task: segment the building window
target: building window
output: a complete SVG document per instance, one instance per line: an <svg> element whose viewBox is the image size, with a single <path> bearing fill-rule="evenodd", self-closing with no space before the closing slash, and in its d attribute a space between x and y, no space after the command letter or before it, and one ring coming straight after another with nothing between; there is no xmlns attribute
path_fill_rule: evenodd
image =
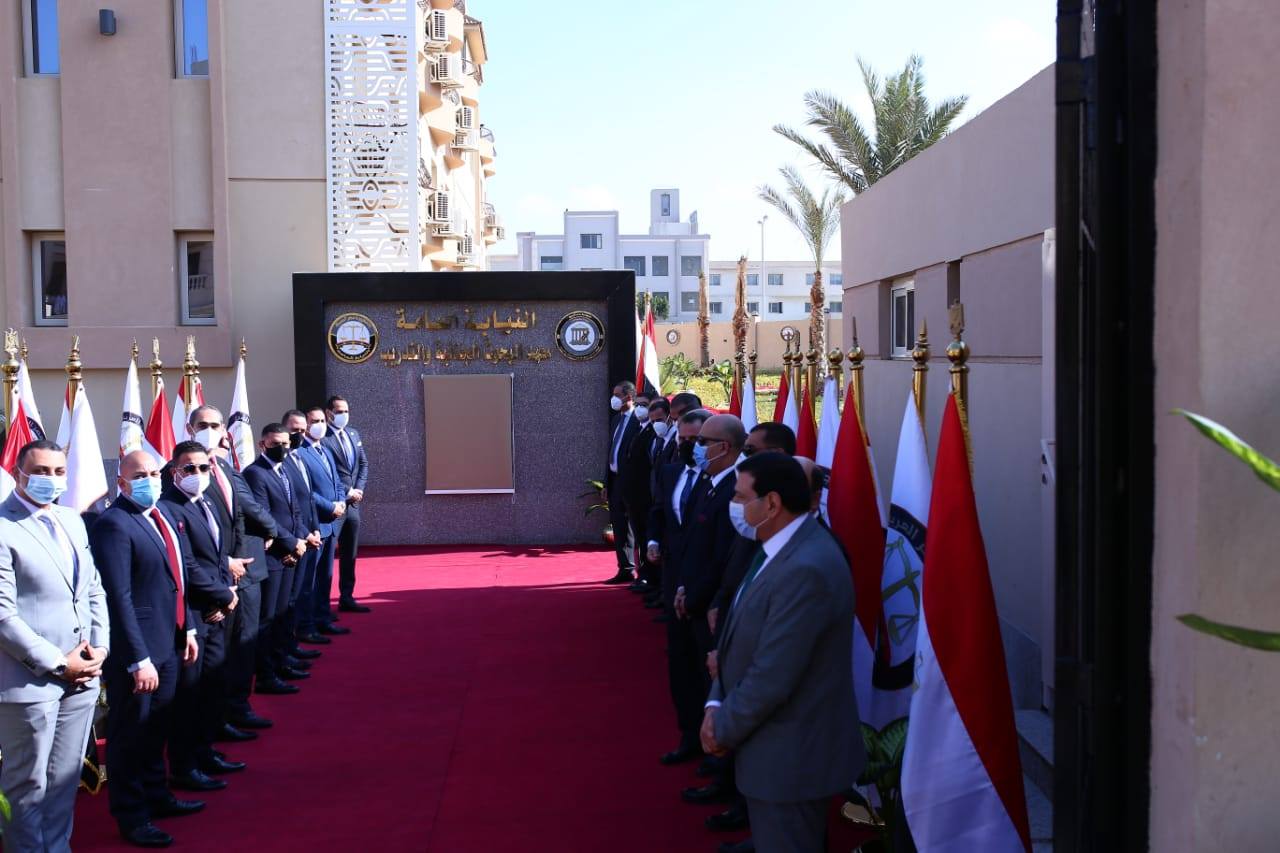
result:
<svg viewBox="0 0 1280 853"><path fill-rule="evenodd" d="M646 256L624 256L624 269L631 270L638 277L644 277L646 274Z"/></svg>
<svg viewBox="0 0 1280 853"><path fill-rule="evenodd" d="M207 77L209 73L209 49L207 0L175 0L174 16L177 77Z"/></svg>
<svg viewBox="0 0 1280 853"><path fill-rule="evenodd" d="M758 287L759 283L759 274L747 274L746 279L746 285L751 288Z"/></svg>
<svg viewBox="0 0 1280 853"><path fill-rule="evenodd" d="M892 356L897 357L907 357L912 349L912 332L914 328L914 281L907 281L891 288L891 300Z"/></svg>
<svg viewBox="0 0 1280 853"><path fill-rule="evenodd" d="M711 274L709 277L709 286L721 286L721 274Z"/></svg>
<svg viewBox="0 0 1280 853"><path fill-rule="evenodd" d="M780 301L768 302L768 309L770 314L783 314L783 302Z"/></svg>
<svg viewBox="0 0 1280 853"><path fill-rule="evenodd" d="M815 282L815 273L805 273L805 285L809 287L813 286Z"/></svg>
<svg viewBox="0 0 1280 853"><path fill-rule="evenodd" d="M580 235L580 246L584 249L600 249L602 246L602 235L599 233L584 233Z"/></svg>
<svg viewBox="0 0 1280 853"><path fill-rule="evenodd" d="M563 270L563 256L540 256L540 270L547 271L552 271Z"/></svg>
<svg viewBox="0 0 1280 853"><path fill-rule="evenodd" d="M681 256L680 260L681 264L681 275L696 277L702 272L702 256Z"/></svg>
<svg viewBox="0 0 1280 853"><path fill-rule="evenodd" d="M668 193L662 193L660 200L660 215L665 217L671 215L671 195Z"/></svg>
<svg viewBox="0 0 1280 853"><path fill-rule="evenodd" d="M215 283L213 261L213 241L208 237L180 237L178 244L178 268L181 308L181 325L216 325L215 306Z"/></svg>
<svg viewBox="0 0 1280 853"><path fill-rule="evenodd" d="M812 309L812 304L806 301L803 305L803 314L809 314Z"/></svg>
<svg viewBox="0 0 1280 853"><path fill-rule="evenodd" d="M35 312L34 323L38 326L67 326L68 302L65 235L59 234L39 234L32 237L32 264Z"/></svg>
<svg viewBox="0 0 1280 853"><path fill-rule="evenodd" d="M664 277L669 276L669 258L666 256L652 256L651 261L652 272L653 276Z"/></svg>
<svg viewBox="0 0 1280 853"><path fill-rule="evenodd" d="M842 301L831 301L828 306L830 314L835 314L842 313Z"/></svg>
<svg viewBox="0 0 1280 853"><path fill-rule="evenodd" d="M723 314L723 302L709 302L709 314L718 315Z"/></svg>
<svg viewBox="0 0 1280 853"><path fill-rule="evenodd" d="M696 292L684 292L680 294L681 298L681 313L696 313L698 310L698 302L699 294Z"/></svg>
<svg viewBox="0 0 1280 853"><path fill-rule="evenodd" d="M767 280L769 286L782 286L784 282L784 273L769 273Z"/></svg>
<svg viewBox="0 0 1280 853"><path fill-rule="evenodd" d="M24 37L26 71L27 75L57 75L60 71L57 4L57 0L26 0L23 4L23 12L25 20Z"/></svg>
<svg viewBox="0 0 1280 853"><path fill-rule="evenodd" d="M830 277L830 284L834 286L842 286L843 282L843 278L842 273L833 273Z"/></svg>
<svg viewBox="0 0 1280 853"><path fill-rule="evenodd" d="M746 309L748 314L758 315L759 311L759 302L748 302Z"/></svg>

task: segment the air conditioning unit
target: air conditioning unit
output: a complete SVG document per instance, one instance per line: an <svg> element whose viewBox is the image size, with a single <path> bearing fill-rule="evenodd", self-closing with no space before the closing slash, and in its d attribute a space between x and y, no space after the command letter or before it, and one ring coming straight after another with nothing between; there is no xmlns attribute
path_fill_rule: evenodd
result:
<svg viewBox="0 0 1280 853"><path fill-rule="evenodd" d="M500 241L505 239L505 227L501 225L494 226L494 236Z"/></svg>
<svg viewBox="0 0 1280 853"><path fill-rule="evenodd" d="M474 126L475 111L473 107L467 106L462 106L457 110L456 117L456 121L458 129L471 130Z"/></svg>
<svg viewBox="0 0 1280 853"><path fill-rule="evenodd" d="M451 212L449 194L447 191L436 191L431 196L431 218L433 222L440 223L446 223L450 221L451 217Z"/></svg>
<svg viewBox="0 0 1280 853"><path fill-rule="evenodd" d="M455 237L459 236L460 232L456 225L451 221L445 222L436 222L433 226L432 231L434 236L441 237Z"/></svg>
<svg viewBox="0 0 1280 853"><path fill-rule="evenodd" d="M444 53L437 56L431 70L432 81L445 88L455 88L461 86L461 70L459 57L448 53Z"/></svg>
<svg viewBox="0 0 1280 853"><path fill-rule="evenodd" d="M459 254L460 260L469 260L474 254L474 240L472 234L464 234L459 241Z"/></svg>
<svg viewBox="0 0 1280 853"><path fill-rule="evenodd" d="M456 133L452 146L456 149L469 150L478 148L473 131L467 130L461 130Z"/></svg>
<svg viewBox="0 0 1280 853"><path fill-rule="evenodd" d="M426 48L433 51L444 50L448 44L447 16L445 10L432 10L426 21Z"/></svg>

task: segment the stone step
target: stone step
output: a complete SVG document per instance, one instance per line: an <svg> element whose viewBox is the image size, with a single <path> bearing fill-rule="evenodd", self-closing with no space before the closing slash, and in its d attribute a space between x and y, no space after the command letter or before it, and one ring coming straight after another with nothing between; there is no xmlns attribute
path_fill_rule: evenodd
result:
<svg viewBox="0 0 1280 853"><path fill-rule="evenodd" d="M1053 797L1053 759L1054 741L1052 717L1044 710L1015 710L1015 721L1019 739L1019 751L1024 774L1034 783L1051 804Z"/></svg>

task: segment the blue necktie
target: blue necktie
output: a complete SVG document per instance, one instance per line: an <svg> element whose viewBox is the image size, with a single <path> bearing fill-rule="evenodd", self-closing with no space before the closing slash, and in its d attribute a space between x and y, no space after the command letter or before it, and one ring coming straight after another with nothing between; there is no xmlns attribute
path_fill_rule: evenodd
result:
<svg viewBox="0 0 1280 853"><path fill-rule="evenodd" d="M686 469L687 472L686 481L681 493L679 502L680 508L680 522L684 523L688 510L689 501L692 490L697 478L697 472L691 469Z"/></svg>

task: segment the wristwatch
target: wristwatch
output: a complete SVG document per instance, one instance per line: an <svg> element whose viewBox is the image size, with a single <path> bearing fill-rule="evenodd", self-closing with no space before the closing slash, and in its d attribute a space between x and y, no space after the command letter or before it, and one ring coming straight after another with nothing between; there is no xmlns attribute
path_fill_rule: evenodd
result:
<svg viewBox="0 0 1280 853"><path fill-rule="evenodd" d="M59 659L57 666L52 670L52 674L60 678L64 676L68 667L68 659L64 656Z"/></svg>

